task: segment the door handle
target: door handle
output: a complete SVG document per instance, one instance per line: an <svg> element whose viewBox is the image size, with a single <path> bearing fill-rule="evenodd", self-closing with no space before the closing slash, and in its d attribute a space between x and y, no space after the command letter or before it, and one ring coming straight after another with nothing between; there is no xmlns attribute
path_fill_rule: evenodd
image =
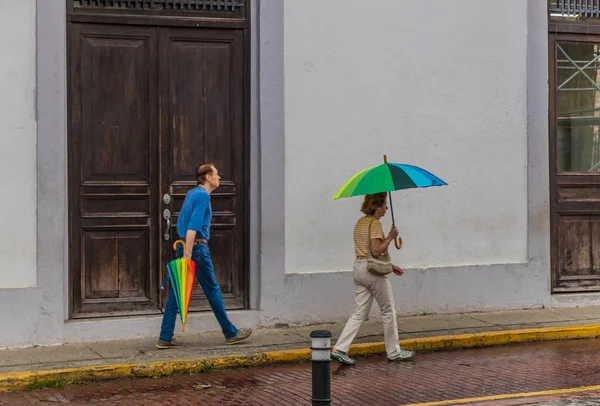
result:
<svg viewBox="0 0 600 406"><path fill-rule="evenodd" d="M167 225L165 234L164 235L164 239L167 241L171 240L170 239L171 223L170 218L171 220L171 213L169 209L165 209L163 212L163 217L166 221Z"/></svg>

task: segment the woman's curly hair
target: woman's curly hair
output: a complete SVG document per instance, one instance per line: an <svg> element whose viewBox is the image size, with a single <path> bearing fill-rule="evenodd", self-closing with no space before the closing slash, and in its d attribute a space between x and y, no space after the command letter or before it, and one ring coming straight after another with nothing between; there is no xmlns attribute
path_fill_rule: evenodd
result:
<svg viewBox="0 0 600 406"><path fill-rule="evenodd" d="M386 201L387 193L383 191L382 193L378 193L365 195L365 197L360 211L367 215L374 215L376 209L384 205Z"/></svg>

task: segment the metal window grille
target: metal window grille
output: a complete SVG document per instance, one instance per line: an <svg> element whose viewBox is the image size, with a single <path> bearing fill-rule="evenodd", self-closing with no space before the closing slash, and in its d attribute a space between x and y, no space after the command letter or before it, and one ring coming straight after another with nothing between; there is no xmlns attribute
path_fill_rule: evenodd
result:
<svg viewBox="0 0 600 406"><path fill-rule="evenodd" d="M230 12L237 11L244 5L242 0L74 0L75 7L96 8L112 8L135 9L157 9L178 10L219 11Z"/></svg>
<svg viewBox="0 0 600 406"><path fill-rule="evenodd" d="M600 18L600 0L551 0L550 3L549 9L551 16L556 17L587 18Z"/></svg>

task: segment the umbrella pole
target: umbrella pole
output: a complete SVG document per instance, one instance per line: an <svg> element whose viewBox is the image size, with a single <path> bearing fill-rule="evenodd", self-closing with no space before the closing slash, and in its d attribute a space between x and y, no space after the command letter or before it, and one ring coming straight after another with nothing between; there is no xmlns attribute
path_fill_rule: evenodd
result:
<svg viewBox="0 0 600 406"><path fill-rule="evenodd" d="M392 192L388 192L389 198L390 208L391 212L392 220L393 225L395 226L394 215L393 211L393 207L391 193ZM387 163L387 155L383 154L384 163Z"/></svg>
<svg viewBox="0 0 600 406"><path fill-rule="evenodd" d="M392 192L388 192L391 216L392 216L392 223L395 228L395 222L393 208L391 193ZM397 249L401 249L402 245L402 241L401 237L396 237L394 240L394 244Z"/></svg>
<svg viewBox="0 0 600 406"><path fill-rule="evenodd" d="M395 226L394 214L393 209L392 199L391 192L388 192L388 194L389 198L388 198L390 205L390 209L392 220L393 225Z"/></svg>
<svg viewBox="0 0 600 406"><path fill-rule="evenodd" d="M388 191L388 196L389 196L388 200L390 205L390 210L392 219L392 223L395 228L395 223L392 200L391 191ZM394 244L397 249L400 249L402 246L402 240L399 236L394 239ZM383 155L384 161L384 163L387 163L387 155Z"/></svg>

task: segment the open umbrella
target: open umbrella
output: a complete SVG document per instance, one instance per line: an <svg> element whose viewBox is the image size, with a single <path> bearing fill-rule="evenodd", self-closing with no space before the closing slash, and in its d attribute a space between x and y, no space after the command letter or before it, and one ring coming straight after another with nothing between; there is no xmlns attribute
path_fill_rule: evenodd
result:
<svg viewBox="0 0 600 406"><path fill-rule="evenodd" d="M184 258L177 258L167 264L168 275L174 290L182 325L182 331L185 331L185 323L186 325L188 311L193 289L195 284L196 272L196 263L192 260ZM183 241L179 240L173 244L173 248L176 249L177 244L184 244Z"/></svg>
<svg viewBox="0 0 600 406"><path fill-rule="evenodd" d="M390 192L396 190L448 185L444 181L431 173L417 166L397 163L387 163L387 155L384 155L384 163L380 165L366 169L352 176L338 191L333 198L335 200L341 198L377 193L388 192L392 222L395 226L392 200ZM401 249L401 241L395 240L395 247Z"/></svg>

